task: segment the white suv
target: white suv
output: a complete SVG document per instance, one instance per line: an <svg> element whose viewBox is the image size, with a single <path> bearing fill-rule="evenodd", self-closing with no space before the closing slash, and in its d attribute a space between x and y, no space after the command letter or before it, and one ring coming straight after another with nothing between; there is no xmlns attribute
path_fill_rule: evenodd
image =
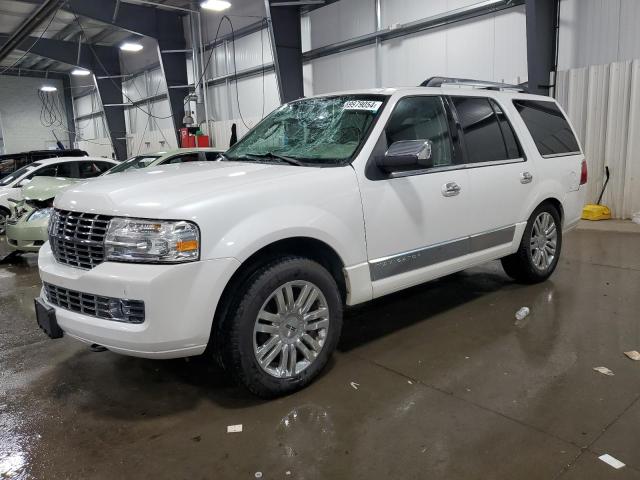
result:
<svg viewBox="0 0 640 480"><path fill-rule="evenodd" d="M309 383L323 369L339 340L344 306L356 305L490 260L501 259L507 274L521 282L541 282L551 275L557 264L564 232L578 222L585 194L586 164L574 132L556 102L548 97L530 95L492 85L472 89L443 85L436 87L364 90L303 99L282 105L215 162L154 167L125 175L106 176L58 195L50 226L50 242L40 249L39 267L44 289L36 302L38 324L53 338L67 335L124 354L152 358L170 358L206 354L217 358L231 375L259 396L272 396L291 392Z"/></svg>

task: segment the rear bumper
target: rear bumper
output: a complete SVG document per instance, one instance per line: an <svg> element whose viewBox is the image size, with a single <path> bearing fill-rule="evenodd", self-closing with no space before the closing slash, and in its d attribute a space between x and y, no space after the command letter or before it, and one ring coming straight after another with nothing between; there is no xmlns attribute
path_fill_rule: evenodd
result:
<svg viewBox="0 0 640 480"><path fill-rule="evenodd" d="M55 309L56 319L65 334L84 342L100 344L117 353L148 358L173 358L202 354L205 349L209 339L215 309L225 286L239 265L236 259L221 259L195 262L176 265L151 265L105 262L90 270L83 270L60 264L54 259L48 242L40 249L39 270L43 282L74 291L109 297L145 301L145 319L143 323L133 324L103 319L64 309L50 303L43 290L41 297L45 303Z"/></svg>

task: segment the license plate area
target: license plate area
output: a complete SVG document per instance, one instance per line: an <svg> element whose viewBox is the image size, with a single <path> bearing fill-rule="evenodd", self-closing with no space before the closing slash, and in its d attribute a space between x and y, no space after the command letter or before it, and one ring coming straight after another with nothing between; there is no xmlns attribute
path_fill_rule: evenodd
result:
<svg viewBox="0 0 640 480"><path fill-rule="evenodd" d="M55 339L62 338L64 334L63 330L58 325L54 309L44 304L40 298L34 299L36 315L36 320L38 325L50 338Z"/></svg>

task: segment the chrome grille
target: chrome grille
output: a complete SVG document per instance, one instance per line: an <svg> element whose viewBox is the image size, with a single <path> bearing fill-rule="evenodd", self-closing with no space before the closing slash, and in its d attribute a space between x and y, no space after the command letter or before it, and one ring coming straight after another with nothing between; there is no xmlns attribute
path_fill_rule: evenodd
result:
<svg viewBox="0 0 640 480"><path fill-rule="evenodd" d="M56 209L52 215L49 224L49 238L53 254L57 262L84 269L91 269L104 261L104 240L111 217L103 215L68 211Z"/></svg>
<svg viewBox="0 0 640 480"><path fill-rule="evenodd" d="M136 324L143 323L145 318L145 307L143 301L135 300L128 300L94 295L71 290L50 284L44 282L44 288L48 302L63 309L103 319Z"/></svg>

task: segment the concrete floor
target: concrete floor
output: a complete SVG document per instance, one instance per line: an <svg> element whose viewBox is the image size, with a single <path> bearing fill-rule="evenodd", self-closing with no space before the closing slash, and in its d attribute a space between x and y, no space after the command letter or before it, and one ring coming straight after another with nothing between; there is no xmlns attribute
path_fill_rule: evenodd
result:
<svg viewBox="0 0 640 480"><path fill-rule="evenodd" d="M511 284L497 262L397 294L349 312L339 350L323 376L306 390L275 401L260 401L227 382L220 372L198 360L155 361L123 357L110 353L93 353L71 339L49 341L35 326L32 301L39 289L34 257L0 268L0 478L90 478L253 479L259 471L264 479L425 479L577 479L640 478L640 363L625 358L623 350L640 350L640 234L578 230L566 237L561 265L550 281L533 287ZM628 465L617 471L596 458L607 452ZM516 325L513 313L523 305L531 307L531 316ZM243 433L226 434L226 426L243 423ZM599 365L613 369L615 376L606 376L592 370Z"/></svg>

